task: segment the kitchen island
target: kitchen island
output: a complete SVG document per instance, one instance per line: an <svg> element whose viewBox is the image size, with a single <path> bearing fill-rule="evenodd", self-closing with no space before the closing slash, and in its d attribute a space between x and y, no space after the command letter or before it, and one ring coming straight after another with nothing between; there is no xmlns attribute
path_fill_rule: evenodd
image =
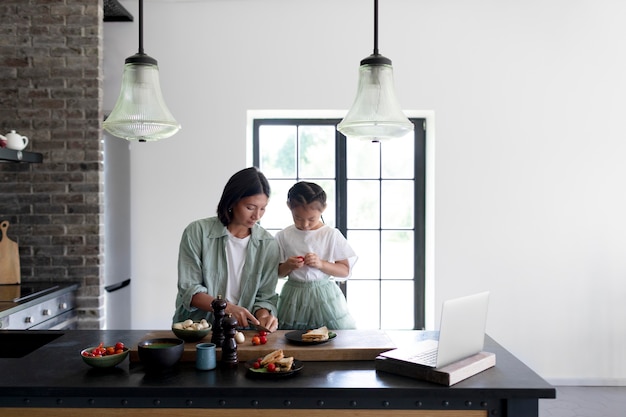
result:
<svg viewBox="0 0 626 417"><path fill-rule="evenodd" d="M81 349L103 342L109 345L121 340L128 346L134 346L150 332L135 330L69 330L36 332L51 339L47 344L21 357L0 357L0 415L63 416L82 416L90 414L100 416L177 415L177 408L185 416L213 415L226 417L245 415L265 416L286 415L293 417L332 415L345 416L482 416L537 417L539 398L555 398L556 392L554 388L487 335L484 350L495 353L497 358L496 366L450 387L420 381L375 370L373 360L343 361L305 361L303 369L292 376L268 380L249 377L243 363L233 370L197 371L192 361L182 361L168 371L156 374L146 372L141 363L127 359L115 368L102 370L88 367L79 356ZM387 332L401 346L414 340L423 339L426 331ZM4 335L0 330L0 347ZM333 343L327 343L329 353Z"/></svg>

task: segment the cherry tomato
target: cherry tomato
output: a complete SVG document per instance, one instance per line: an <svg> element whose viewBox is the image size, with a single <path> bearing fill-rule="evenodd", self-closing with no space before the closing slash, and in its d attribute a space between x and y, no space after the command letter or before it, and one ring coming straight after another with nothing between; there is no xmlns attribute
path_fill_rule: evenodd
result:
<svg viewBox="0 0 626 417"><path fill-rule="evenodd" d="M106 355L106 349L104 348L104 344L102 341L98 346L93 349L92 349L91 353L95 356L103 356L105 353Z"/></svg>
<svg viewBox="0 0 626 417"><path fill-rule="evenodd" d="M269 363L267 366L267 370L270 372L275 372L276 370L276 365L273 363Z"/></svg>
<svg viewBox="0 0 626 417"><path fill-rule="evenodd" d="M258 336L260 337L267 336L267 332L262 330L258 332Z"/></svg>
<svg viewBox="0 0 626 417"><path fill-rule="evenodd" d="M265 336L260 336L259 338L260 344L266 344L267 342L267 337Z"/></svg>
<svg viewBox="0 0 626 417"><path fill-rule="evenodd" d="M90 357L101 357L110 355L119 354L124 352L125 345L121 342L117 342L115 345L107 346L104 345L104 342L101 342L98 346L93 348L90 352L84 352L83 355Z"/></svg>
<svg viewBox="0 0 626 417"><path fill-rule="evenodd" d="M257 345L261 344L260 337L258 336L254 336L251 341L253 345Z"/></svg>
<svg viewBox="0 0 626 417"><path fill-rule="evenodd" d="M254 363L253 366L254 369L259 369L261 367L260 362L259 363L258 361Z"/></svg>

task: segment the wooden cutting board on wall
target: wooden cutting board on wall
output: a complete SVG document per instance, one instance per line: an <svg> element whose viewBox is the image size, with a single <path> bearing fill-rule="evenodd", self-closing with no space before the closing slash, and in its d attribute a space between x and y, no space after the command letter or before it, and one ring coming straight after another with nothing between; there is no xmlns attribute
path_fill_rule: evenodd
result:
<svg viewBox="0 0 626 417"><path fill-rule="evenodd" d="M9 221L5 220L0 223L1 234L0 247L0 284L19 284L21 281L20 268L19 251L18 244L7 237L7 232L9 225Z"/></svg>

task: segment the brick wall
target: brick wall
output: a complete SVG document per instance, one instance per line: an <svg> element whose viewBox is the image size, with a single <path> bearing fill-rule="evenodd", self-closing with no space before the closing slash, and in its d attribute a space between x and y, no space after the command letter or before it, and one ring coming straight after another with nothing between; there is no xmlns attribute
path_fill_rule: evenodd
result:
<svg viewBox="0 0 626 417"><path fill-rule="evenodd" d="M103 11L102 0L1 0L0 5L0 129L0 135L14 129L31 140L25 150L43 153L43 164L0 163L0 220L10 220L8 236L19 244L22 281L75 282L80 284L78 305L81 328L100 328L104 322L103 278L103 161L101 136L102 106L102 31Z"/></svg>

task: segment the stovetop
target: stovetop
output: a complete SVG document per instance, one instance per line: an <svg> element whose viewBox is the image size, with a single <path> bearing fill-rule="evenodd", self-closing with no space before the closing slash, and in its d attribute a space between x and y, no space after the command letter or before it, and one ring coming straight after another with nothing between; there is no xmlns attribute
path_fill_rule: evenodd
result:
<svg viewBox="0 0 626 417"><path fill-rule="evenodd" d="M16 303L25 301L32 298L40 296L53 291L59 288L59 285L48 283L23 283L19 284L0 285L0 302L12 302Z"/></svg>

